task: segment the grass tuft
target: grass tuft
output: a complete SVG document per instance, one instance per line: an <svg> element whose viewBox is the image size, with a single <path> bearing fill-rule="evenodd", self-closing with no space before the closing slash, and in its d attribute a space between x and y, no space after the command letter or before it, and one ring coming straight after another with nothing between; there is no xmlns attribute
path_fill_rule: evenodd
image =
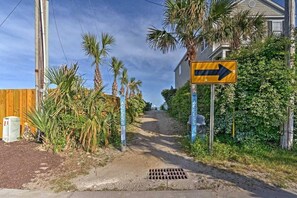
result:
<svg viewBox="0 0 297 198"><path fill-rule="evenodd" d="M239 143L234 141L222 141L220 137L216 139L213 145L213 151L211 155L208 150L208 140L203 140L197 139L192 145L187 138L183 138L182 144L187 152L198 160L202 162L219 168L223 168L235 172L243 174L251 174L258 179L264 180L275 185L276 186L284 188L297 184L297 152L296 148L290 151L280 149L279 147L267 144L252 142Z"/></svg>

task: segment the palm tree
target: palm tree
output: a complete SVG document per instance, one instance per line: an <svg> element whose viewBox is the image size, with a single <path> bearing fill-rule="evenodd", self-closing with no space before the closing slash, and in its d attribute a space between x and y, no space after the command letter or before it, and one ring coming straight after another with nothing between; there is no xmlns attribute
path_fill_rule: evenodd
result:
<svg viewBox="0 0 297 198"><path fill-rule="evenodd" d="M215 39L215 41L220 42L226 42L230 43L231 49L238 49L244 41L253 41L261 39L265 36L265 22L262 14L257 14L253 16L249 10L234 13L231 18L223 18L219 25L213 27L208 35Z"/></svg>
<svg viewBox="0 0 297 198"><path fill-rule="evenodd" d="M112 62L110 66L112 71L113 71L114 79L114 81L112 87L112 94L115 98L117 95L118 86L117 83L117 78L120 73L120 71L124 66L123 62L114 57L112 57Z"/></svg>
<svg viewBox="0 0 297 198"><path fill-rule="evenodd" d="M129 86L130 92L129 97L133 97L137 91L138 94L140 91L139 87L140 88L142 84L142 81L138 80L136 82L136 80L134 77L130 79Z"/></svg>
<svg viewBox="0 0 297 198"><path fill-rule="evenodd" d="M136 79L135 77L131 77L128 83L126 93L126 98L131 97L132 93L134 90L134 86Z"/></svg>
<svg viewBox="0 0 297 198"><path fill-rule="evenodd" d="M135 86L136 94L140 94L141 92L140 88L142 85L142 81L138 80L135 82Z"/></svg>
<svg viewBox="0 0 297 198"><path fill-rule="evenodd" d="M233 0L213 0L209 6L205 0L166 0L165 5L164 17L163 24L164 24L163 28L159 30L154 27L149 28L147 36L147 40L152 48L161 50L164 54L170 50L175 50L178 45L182 47L186 48L186 54L189 61L189 66L191 62L196 60L196 56L197 48L199 44L202 40L205 35L201 33L211 24L215 24L222 20L223 17L228 17L234 7Z"/></svg>
<svg viewBox="0 0 297 198"><path fill-rule="evenodd" d="M90 56L94 58L94 61L92 65L95 65L94 84L94 89L99 91L102 87L102 78L99 66L101 64L102 58L106 57L108 54L109 48L107 48L115 42L114 38L110 35L106 33L102 33L101 36L101 44L97 41L97 37L96 36L89 33L83 35L83 41L82 43L84 51L85 51L86 55Z"/></svg>
<svg viewBox="0 0 297 198"><path fill-rule="evenodd" d="M123 68L123 70L121 74L120 80L121 84L121 88L120 93L122 95L124 95L125 89L126 86L127 88L128 84L128 78L127 69L125 68Z"/></svg>
<svg viewBox="0 0 297 198"><path fill-rule="evenodd" d="M165 0L165 7L163 25L163 29L158 29L154 27L149 28L147 36L147 40L153 49L158 49L165 53L171 50L175 50L178 45L186 49L186 55L190 66L191 62L196 60L197 48L199 44L202 40L204 35L203 32L211 26L209 24L215 25L220 22L225 17L229 16L234 6L233 0L212 0L209 6L206 0ZM196 100L196 86L194 83L191 87L191 92L192 98ZM197 113L194 107L192 109L191 115L195 118ZM196 125L192 125L192 130L194 131ZM195 136L192 136L192 141L194 141Z"/></svg>

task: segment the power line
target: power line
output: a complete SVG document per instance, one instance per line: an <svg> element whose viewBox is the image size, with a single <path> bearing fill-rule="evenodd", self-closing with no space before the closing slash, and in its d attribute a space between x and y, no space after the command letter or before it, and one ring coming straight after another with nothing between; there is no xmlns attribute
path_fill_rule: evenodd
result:
<svg viewBox="0 0 297 198"><path fill-rule="evenodd" d="M89 4L90 8L93 12L94 17L95 21L95 26L97 33L98 36L99 34L99 33L97 25L96 12L94 6L92 6L91 1L92 0L89 0Z"/></svg>
<svg viewBox="0 0 297 198"><path fill-rule="evenodd" d="M89 7L91 11L92 9L95 21L95 26L97 35L99 36L99 31L97 23L98 23L97 20L96 12L95 8L96 7L92 5L91 0L89 0ZM108 80L111 81L111 79L110 75L107 75ZM102 65L104 64L102 63L101 63Z"/></svg>
<svg viewBox="0 0 297 198"><path fill-rule="evenodd" d="M78 20L81 30L82 35L84 32L82 24L80 19L78 16ZM78 9L78 6L76 0L72 0L71 2L72 2L74 6Z"/></svg>
<svg viewBox="0 0 297 198"><path fill-rule="evenodd" d="M58 38L63 54L67 64L68 64L68 60L65 53L64 48L61 41L60 35L57 24L56 20L55 11L54 4L54 0L52 0L52 4L51 8L52 6L52 10L55 26Z"/></svg>
<svg viewBox="0 0 297 198"><path fill-rule="evenodd" d="M16 9L20 4L22 1L23 0L20 0L10 13L8 15L1 23L0 26L1 27L11 15Z"/></svg>
<svg viewBox="0 0 297 198"><path fill-rule="evenodd" d="M163 7L165 6L159 3L154 2L149 0L145 0L146 2L156 5Z"/></svg>

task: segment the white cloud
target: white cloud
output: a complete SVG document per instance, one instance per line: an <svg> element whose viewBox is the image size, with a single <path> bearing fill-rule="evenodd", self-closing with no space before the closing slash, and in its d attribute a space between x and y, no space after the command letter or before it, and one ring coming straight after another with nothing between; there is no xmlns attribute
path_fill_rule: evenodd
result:
<svg viewBox="0 0 297 198"><path fill-rule="evenodd" d="M162 20L161 12L147 9L142 14L137 7L142 4L136 5L129 10L125 10L126 8L111 7L106 4L101 2L101 6L95 7L96 17L89 8L87 1L80 1L78 7L72 3L54 0L56 20L61 40L67 57L70 62L80 62L80 73L85 75L88 86L92 86L93 72L94 68L90 67L92 60L85 55L81 46L82 36L81 25L85 33L88 32L99 34L102 32L107 32L115 37L116 43L112 48L110 55L115 56L122 60L129 71L129 75L137 78L143 81L143 92L145 97L157 105L161 104L162 99L160 93L160 88L169 87L173 84L174 79L173 70L176 65L183 54L185 50L178 50L174 52L163 55L161 52L150 49L146 41L147 28L153 25L157 26L161 24ZM26 2L26 5L22 5L22 9L18 8L12 19L8 20L5 24L4 28L0 28L0 76L11 76L0 79L0 89L11 85L18 87L22 84L30 85L34 86L34 6L33 2ZM66 63L57 35L53 15L52 9L50 6L50 18L49 43L50 65L55 66ZM110 92L113 79L111 73L106 66L109 60L106 60L102 69L104 84L107 84L106 91ZM1 12L12 7L7 4L0 4L0 20L6 16L7 12ZM13 81L20 73L26 74L21 81ZM93 5L97 5L93 0Z"/></svg>

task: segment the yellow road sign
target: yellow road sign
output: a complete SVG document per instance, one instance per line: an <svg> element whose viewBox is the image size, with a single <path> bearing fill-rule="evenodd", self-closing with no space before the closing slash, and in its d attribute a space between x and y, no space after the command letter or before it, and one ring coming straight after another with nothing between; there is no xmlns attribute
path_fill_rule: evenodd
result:
<svg viewBox="0 0 297 198"><path fill-rule="evenodd" d="M235 61L204 61L200 62L192 62L191 65L191 83L194 84L222 84L233 83L237 82L237 62Z"/></svg>

